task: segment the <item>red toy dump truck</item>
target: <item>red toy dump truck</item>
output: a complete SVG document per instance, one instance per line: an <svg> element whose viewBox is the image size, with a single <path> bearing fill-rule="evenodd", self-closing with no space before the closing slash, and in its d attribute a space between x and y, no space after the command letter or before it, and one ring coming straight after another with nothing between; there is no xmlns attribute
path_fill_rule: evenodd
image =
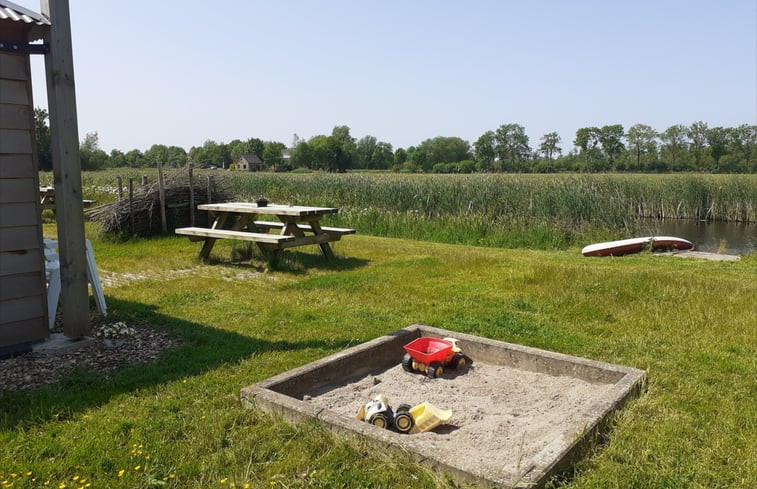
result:
<svg viewBox="0 0 757 489"><path fill-rule="evenodd" d="M453 338L446 338L442 339L430 337L421 337L403 346L406 352L402 361L402 368L409 372L423 372L430 378L435 378L443 374L445 368L454 369L472 364L471 358L463 354L456 344L457 340Z"/></svg>

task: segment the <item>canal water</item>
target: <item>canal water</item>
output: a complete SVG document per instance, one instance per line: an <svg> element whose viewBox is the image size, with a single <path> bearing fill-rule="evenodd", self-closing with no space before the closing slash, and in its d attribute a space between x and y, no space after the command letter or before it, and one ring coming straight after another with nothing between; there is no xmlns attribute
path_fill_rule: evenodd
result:
<svg viewBox="0 0 757 489"><path fill-rule="evenodd" d="M650 235L673 236L686 239L695 244L695 249L699 251L712 252L740 255L757 251L757 224L745 224L725 222L708 222L692 220L672 219L664 220L648 220L643 223L643 230Z"/></svg>

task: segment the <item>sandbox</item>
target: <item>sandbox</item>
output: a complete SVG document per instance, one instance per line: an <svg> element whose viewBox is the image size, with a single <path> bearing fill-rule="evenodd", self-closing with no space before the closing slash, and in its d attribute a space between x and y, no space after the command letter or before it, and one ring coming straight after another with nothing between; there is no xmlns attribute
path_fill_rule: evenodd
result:
<svg viewBox="0 0 757 489"><path fill-rule="evenodd" d="M595 434L606 427L608 416L639 392L645 378L644 371L420 325L411 326L242 389L241 396L244 406L255 406L294 422L314 417L338 433L361 436L382 449L390 448L465 482L478 482L485 486L530 487L543 485L552 476L569 467L592 441ZM386 395L391 405L429 403L454 412L449 422L429 432L409 435L386 430L355 419L358 408L378 393ZM405 372L399 364L404 353L403 345L421 336L457 338L459 347L474 361L472 367L446 371L440 378L431 379L421 374Z"/></svg>

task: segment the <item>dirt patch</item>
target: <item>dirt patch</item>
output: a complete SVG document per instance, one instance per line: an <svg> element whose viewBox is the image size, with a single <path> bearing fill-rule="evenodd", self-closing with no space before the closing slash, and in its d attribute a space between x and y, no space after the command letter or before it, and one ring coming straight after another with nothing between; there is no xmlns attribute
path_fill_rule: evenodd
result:
<svg viewBox="0 0 757 489"><path fill-rule="evenodd" d="M345 416L354 417L359 407L379 393L386 395L391 406L407 403L414 405L427 401L442 409L452 409L453 413L449 423L427 433L400 436L420 437L430 456L455 459L461 468L490 480L518 477L527 473L533 465L530 461L542 452L566 440L574 440L595 418L592 408L598 398L612 388L612 384L593 384L570 376L556 376L479 362L459 373L447 372L437 379L430 379L420 374L406 372L398 365L376 375L370 375L346 384L323 388L306 396L307 402Z"/></svg>

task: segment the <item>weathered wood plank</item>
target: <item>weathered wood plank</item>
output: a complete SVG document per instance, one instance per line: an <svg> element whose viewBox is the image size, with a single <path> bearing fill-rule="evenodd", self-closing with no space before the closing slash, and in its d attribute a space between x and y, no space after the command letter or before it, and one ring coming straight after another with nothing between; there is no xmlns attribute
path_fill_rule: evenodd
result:
<svg viewBox="0 0 757 489"><path fill-rule="evenodd" d="M30 109L28 105L22 105L0 104L0 129L14 129L18 130L29 131L31 123Z"/></svg>
<svg viewBox="0 0 757 489"><path fill-rule="evenodd" d="M19 80L12 80L0 79L0 104L5 104L30 105L30 91L27 81Z"/></svg>
<svg viewBox="0 0 757 489"><path fill-rule="evenodd" d="M16 251L0 252L0 276L33 272L39 274L43 273L44 262L42 252L38 249L22 250Z"/></svg>
<svg viewBox="0 0 757 489"><path fill-rule="evenodd" d="M256 227L263 229L280 229L284 228L285 224L281 222L265 221L255 221L254 223ZM330 227L321 227L321 229L324 233L333 234L356 234L356 229ZM304 224L297 224L297 227L303 230L312 232L311 226Z"/></svg>
<svg viewBox="0 0 757 489"><path fill-rule="evenodd" d="M24 55L0 52L0 79L15 80L28 80L28 56Z"/></svg>
<svg viewBox="0 0 757 489"><path fill-rule="evenodd" d="M22 203L7 203L0 206L0 228L23 226L35 224L38 218L37 213L37 207L35 202L26 202Z"/></svg>
<svg viewBox="0 0 757 489"><path fill-rule="evenodd" d="M39 242L38 229L36 225L28 226L7 228L3 228L0 234L0 252L29 250L39 248Z"/></svg>
<svg viewBox="0 0 757 489"><path fill-rule="evenodd" d="M34 296L38 296L44 293L44 285L40 279L40 275L38 271L37 273L30 273L10 275L0 275L0 302L12 299Z"/></svg>
<svg viewBox="0 0 757 489"><path fill-rule="evenodd" d="M43 317L46 315L46 306L44 296L39 295L1 301L3 313L0 317L0 325L4 325L8 323Z"/></svg>
<svg viewBox="0 0 757 489"><path fill-rule="evenodd" d="M34 178L19 178L17 179L0 179L0 203L36 202L39 197L39 192L38 187L34 185Z"/></svg>
<svg viewBox="0 0 757 489"><path fill-rule="evenodd" d="M37 171L33 162L31 154L0 154L0 179L21 178L34 178Z"/></svg>
<svg viewBox="0 0 757 489"><path fill-rule="evenodd" d="M201 210L224 212L232 212L244 214L262 214L284 216L295 216L299 217L306 216L315 216L339 212L337 208L314 207L308 206L292 206L273 204L269 204L265 207L261 207L254 203L238 202L226 202L228 203L207 204L203 204L196 207Z"/></svg>
<svg viewBox="0 0 757 489"><path fill-rule="evenodd" d="M32 136L30 131L26 130L4 129L0 129L0 153L7 154L32 154Z"/></svg>
<svg viewBox="0 0 757 489"><path fill-rule="evenodd" d="M179 228L175 230L176 234L185 235L195 237L204 237L220 239L231 239L272 244L276 244L294 240L294 236L286 236L263 233L255 233L243 231L239 231L218 229L213 229L194 227L188 227L186 228Z"/></svg>
<svg viewBox="0 0 757 489"><path fill-rule="evenodd" d="M16 345L22 343L41 341L49 335L49 329L44 316L4 323L0 320L0 346Z"/></svg>

